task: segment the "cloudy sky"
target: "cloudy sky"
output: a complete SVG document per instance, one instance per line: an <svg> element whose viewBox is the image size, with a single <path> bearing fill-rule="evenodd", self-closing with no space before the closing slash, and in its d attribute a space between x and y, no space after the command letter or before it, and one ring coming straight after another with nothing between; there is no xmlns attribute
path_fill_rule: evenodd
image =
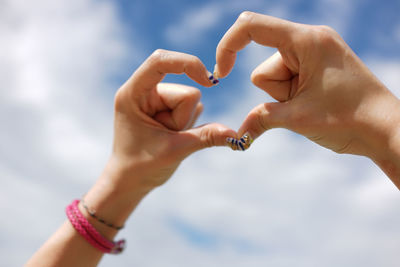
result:
<svg viewBox="0 0 400 267"><path fill-rule="evenodd" d="M334 27L374 72L396 95L400 96L400 1L348 0L220 1L152 1L38 0L34 1L0 0L0 179L0 244L1 266L21 266L65 219L64 208L73 199L81 196L93 183L105 164L111 147L113 96L118 88L153 50L161 48L195 54L212 70L215 63L215 48L219 40L242 10L250 10L304 23L325 24ZM233 152L226 148L213 148L196 153L186 160L167 184L151 193L139 206L120 235L128 240L127 250L121 256L106 256L99 266L194 266L300 266L398 266L400 241L400 194L388 178L369 159L347 155L338 155L286 130L276 129L264 133L246 153ZM251 70L275 51L252 44L240 53L234 71L216 87L202 89L205 111L198 123L218 121L236 129L254 105L272 100L248 81ZM186 77L174 75L166 77L167 81L196 85Z"/></svg>

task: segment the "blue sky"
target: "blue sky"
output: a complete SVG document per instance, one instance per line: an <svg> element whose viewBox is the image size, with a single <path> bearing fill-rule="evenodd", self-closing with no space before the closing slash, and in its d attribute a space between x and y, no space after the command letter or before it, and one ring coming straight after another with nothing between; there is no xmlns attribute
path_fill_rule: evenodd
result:
<svg viewBox="0 0 400 267"><path fill-rule="evenodd" d="M120 19L126 30L126 37L132 44L139 45L143 53L138 58L139 62L132 60L126 69L126 73L119 72L122 77L117 80L117 84L124 81L131 71L153 51L158 48L181 51L196 55L200 58L211 71L215 63L214 50L220 39L242 11L246 10L273 15L301 23L316 24L325 24L333 26L343 37L361 58L374 56L382 58L395 59L400 59L399 45L398 12L400 8L400 1L314 1L296 0L274 1L222 1L163 1L118 1L117 10ZM216 112L220 111L219 100L225 92L219 91L217 92L203 91L205 101L210 106L204 112ZM224 82L231 94L246 89L235 86L238 81L238 74L236 69ZM179 82L195 85L192 81L183 77L168 77L166 81ZM198 23L189 24L194 18ZM394 33L398 38L393 40ZM259 63L264 59L260 58Z"/></svg>
<svg viewBox="0 0 400 267"><path fill-rule="evenodd" d="M161 48L195 54L211 71L215 63L215 48L219 40L242 11L250 10L304 23L329 25L336 29L372 70L396 95L400 97L400 16L400 1L291 0L279 1L109 1L79 0L60 1L42 0L31 2L20 0L7 0L0 3L0 35L2 47L0 51L0 116L3 126L0 136L0 208L5 219L0 221L1 266L21 266L65 219L64 208L71 200L84 194L102 170L110 151L112 139L113 96L116 90L154 49ZM235 153L226 148L213 148L196 153L185 160L169 182L146 197L130 219L120 235L128 240L128 248L120 257L106 256L100 266L326 266L398 266L398 249L400 245L399 192L384 174L366 158L347 155L338 155L286 130L275 129L265 133L246 153ZM253 105L272 100L248 81L251 70L273 53L273 49L252 44L240 52L233 72L216 87L206 88L197 85L184 76L168 75L166 81L183 83L200 87L205 110L198 123L217 121L236 129Z"/></svg>

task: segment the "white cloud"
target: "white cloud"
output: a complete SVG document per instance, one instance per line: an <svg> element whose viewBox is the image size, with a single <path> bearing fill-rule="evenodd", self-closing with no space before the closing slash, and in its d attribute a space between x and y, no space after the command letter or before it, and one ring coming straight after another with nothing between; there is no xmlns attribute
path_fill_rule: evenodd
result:
<svg viewBox="0 0 400 267"><path fill-rule="evenodd" d="M394 33L393 33L395 41L399 43L400 43L400 25L397 25L394 30Z"/></svg>
<svg viewBox="0 0 400 267"><path fill-rule="evenodd" d="M187 159L168 183L148 196L133 216L124 235L134 239L131 250L136 255L129 259L106 258L102 266L118 263L119 265L164 266L290 266L396 266L397 249L400 244L397 226L400 221L396 204L400 199L398 191L386 176L369 159L348 155L338 155L281 129L275 129L266 133L253 144L252 148L244 153L232 152L226 148L215 148L196 153ZM251 45L244 50L237 64L243 81L238 86L246 90L240 105L226 107L226 112L217 117L204 118L204 121L220 121L237 128L241 119L251 107L264 99L269 101L263 92L254 88L247 80L248 68L255 67L263 57L267 57L274 51ZM171 217L185 225L186 230L178 231L168 223ZM199 235L207 241L198 241L191 235ZM387 83L394 87L396 81L386 79ZM201 242L211 242L204 247ZM152 257L155 250L158 257Z"/></svg>
<svg viewBox="0 0 400 267"><path fill-rule="evenodd" d="M222 18L224 12L220 4L216 3L211 3L198 8L192 9L185 13L179 21L169 26L165 31L165 38L170 42L177 45L188 45L197 43L203 36L206 32L216 25Z"/></svg>
<svg viewBox="0 0 400 267"><path fill-rule="evenodd" d="M0 63L2 90L2 101L13 107L13 116L4 117L8 123L16 128L26 126L28 120L35 120L35 124L27 126L26 133L18 133L31 142L43 147L41 152L46 159L68 165L82 164L82 159L92 158L94 162L104 161L107 149L103 144L103 137L111 138L112 113L110 97L115 89L109 81L124 63L123 57L127 55L127 45L122 36L123 28L116 17L115 7L109 2L95 3L91 1L44 1L29 3L22 1L7 1L1 12L6 26L2 28L2 44L7 48L1 50L1 57L6 59ZM18 114L24 114L25 121L13 120ZM36 151L27 151L33 155ZM13 139L9 143L18 141Z"/></svg>
<svg viewBox="0 0 400 267"><path fill-rule="evenodd" d="M400 236L399 232L398 191L378 168L365 158L335 154L285 130L277 129L268 132L257 140L249 151L243 153L233 152L226 148L214 148L199 152L186 159L172 179L164 186L151 193L134 213L125 230L120 234L128 239L128 250L119 257L106 256L100 266L315 266L396 266ZM0 189L0 206L5 218L0 224L4 255L1 266L20 266L65 218L63 209L73 196L79 197L94 180L105 160L111 142L112 106L109 78L120 65L127 45L112 3L104 1L12 1L5 3L0 10L0 18L7 24L0 24L0 36L2 45L0 67L0 119L8 129L0 132L0 174L2 178ZM226 107L225 112L216 117L205 117L202 121L220 121L236 129L247 113L254 105L271 99L248 82L249 71L274 52L270 49L251 45L241 53L236 69L243 82L237 86L246 90L240 105ZM389 62L378 58L367 62L390 89L398 88L400 66L395 62ZM197 28L202 35L221 20L205 7L192 25L173 30L178 37ZM170 224L174 219L189 228L189 232L211 236L213 245L201 246L180 228ZM291 13L283 6L270 6L271 10L284 16ZM243 1L232 2L231 8L243 9ZM251 1L255 7L264 1ZM211 20L203 24L202 18Z"/></svg>
<svg viewBox="0 0 400 267"><path fill-rule="evenodd" d="M398 61L386 59L387 60L381 60L377 58L366 58L366 62L367 64L378 78L387 86L389 90L390 90L400 99L400 74L399 76L400 70L400 62Z"/></svg>
<svg viewBox="0 0 400 267"><path fill-rule="evenodd" d="M133 250L139 254L131 264L146 266L179 266L183 265L200 266L350 266L396 266L397 248L400 244L400 236L396 228L400 220L396 206L400 199L398 191L386 176L369 159L348 155L337 155L285 130L272 130L257 140L249 151L242 153L234 153L225 148L216 148L200 152L188 158L170 181L147 198L134 216L132 234L126 233L140 240ZM247 81L251 70L275 51L252 44L240 54L236 67L243 82L237 87L244 88L240 105L226 106L226 112L217 117L204 118L203 121L219 121L237 129L241 120L254 105L271 99ZM177 233L171 228L166 227L165 221L171 216L191 226L193 231L213 236L214 243L209 249L199 246L184 233ZM372 70L380 70L377 74L389 87L398 87L398 64L387 64L383 59L377 59ZM159 253L156 259L142 246L149 246ZM113 263L115 259L107 258L104 265ZM158 239L153 230L157 229ZM226 98L228 104L233 99Z"/></svg>
<svg viewBox="0 0 400 267"><path fill-rule="evenodd" d="M124 28L120 23L112 2L106 1L77 0L67 1L51 1L43 0L31 2L15 0L2 1L0 11L0 39L2 46L0 50L0 111L0 117L3 127L0 133L0 143L1 209L4 217L13 219L0 221L3 244L8 257L3 258L1 266L21 266L64 219L63 208L72 197L79 197L97 177L110 151L112 130L112 108L115 85L110 82L118 70L126 64L126 60L135 60L138 51L127 52L128 44L122 35Z"/></svg>
<svg viewBox="0 0 400 267"><path fill-rule="evenodd" d="M165 39L172 44L179 46L191 46L203 42L203 40L207 40L206 35L209 32L214 28L219 26L218 24L228 16L231 15L238 16L242 11L249 10L256 10L261 7L265 7L265 2L258 0L249 0L244 2L240 0L231 0L227 1L211 1L202 5L197 6L187 10L183 16L178 18L178 20L170 25L168 25L165 31ZM274 5L270 4L270 11L274 14L282 15L287 13L284 12L285 8L279 8L278 5Z"/></svg>
<svg viewBox="0 0 400 267"><path fill-rule="evenodd" d="M316 1L316 9L315 13L319 15L313 17L313 21L307 22L308 23L316 24L320 25L323 24L328 25L332 27L343 36L345 36L349 33L347 32L349 23L353 17L354 12L357 7L359 1L332 0L325 0L321 1Z"/></svg>

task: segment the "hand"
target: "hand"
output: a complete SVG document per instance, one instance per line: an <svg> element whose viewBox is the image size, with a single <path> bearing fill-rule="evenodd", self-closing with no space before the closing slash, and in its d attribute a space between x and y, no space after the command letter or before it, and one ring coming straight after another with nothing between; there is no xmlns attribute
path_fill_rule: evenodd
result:
<svg viewBox="0 0 400 267"><path fill-rule="evenodd" d="M203 109L200 99L201 93L197 88L175 84L164 84L160 83L167 73L173 73L178 74L185 73L192 79L202 85L208 87L213 85L208 78L208 73L205 67L197 57L181 53L161 50L157 50L140 66L132 76L118 91L115 98L115 113L113 161L119 167L113 169L122 169L128 174L123 184L129 188L139 184L151 188L161 185L168 179L183 159L190 154L205 147L225 145L225 139L230 136L236 136L236 132L222 125L215 123L205 125L195 128L191 128Z"/></svg>
<svg viewBox="0 0 400 267"><path fill-rule="evenodd" d="M201 92L193 87L183 85L160 83L167 73L181 74L186 73L191 79L208 88L214 84L209 80L209 72L197 57L190 55L176 52L161 50L156 50L134 73L118 91L115 98L114 138L112 155L101 176L85 196L85 200L91 208L99 212L102 216L115 225L122 225L145 195L153 189L167 181L185 157L198 150L206 147L226 145L225 141L227 137L236 137L236 132L218 123L213 123L191 128L202 111L203 107L200 101ZM95 221L91 221L101 233L111 238L117 232L111 230Z"/></svg>
<svg viewBox="0 0 400 267"><path fill-rule="evenodd" d="M334 30L325 26L315 26L299 24L251 12L243 12L217 45L216 55L217 64L215 71L219 77L226 77L233 67L237 52L253 41L263 45L277 48L278 52L258 66L251 75L252 82L279 102L261 104L253 109L248 115L239 130L238 135L248 132L254 139L270 128L282 127L294 131L327 148L339 153L348 153L368 156L380 165L399 187L400 183L400 160L398 148L400 144L398 130L400 123L400 103L368 69Z"/></svg>
<svg viewBox="0 0 400 267"><path fill-rule="evenodd" d="M167 73L186 74L195 81L204 86L208 87L212 85L208 78L207 70L198 58L190 55L169 51L157 50L142 64L130 78L118 91L115 97L114 143L111 157L104 171L94 185L87 193L84 198L87 205L100 217L106 221L121 227L138 204L149 191L165 182L172 174L184 158L190 154L200 149L211 146L225 145L226 137L236 137L236 132L222 125L214 123L191 128L202 111L203 107L200 101L200 91L192 87L175 84L164 84L160 83ZM70 222L65 222L60 228L41 248L29 261L25 266L96 266L104 254L84 240L72 226ZM118 231L91 217L81 205L80 210L94 227L105 237L112 241Z"/></svg>

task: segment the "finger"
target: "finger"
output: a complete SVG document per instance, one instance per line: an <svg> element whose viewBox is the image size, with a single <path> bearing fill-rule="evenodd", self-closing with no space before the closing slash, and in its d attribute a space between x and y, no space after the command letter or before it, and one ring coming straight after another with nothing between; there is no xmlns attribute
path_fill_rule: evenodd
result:
<svg viewBox="0 0 400 267"><path fill-rule="evenodd" d="M242 49L248 44L253 41L263 45L272 47L279 48L284 44L290 43L290 36L295 30L295 23L269 16L246 11L242 13L231 27L225 34L218 44L216 52L216 72L218 77L223 77L227 76L233 67L236 57L236 53Z"/></svg>
<svg viewBox="0 0 400 267"><path fill-rule="evenodd" d="M178 84L164 83L157 84L157 92L160 98L159 105L155 108L159 111L152 117L157 121L172 130L178 131L186 128L196 114L199 101L201 97L201 94L199 90L193 87Z"/></svg>
<svg viewBox="0 0 400 267"><path fill-rule="evenodd" d="M294 75L286 66L283 61L280 53L276 52L275 54L262 63L252 72L251 79L254 84L266 92L272 97L280 102L288 100L291 94L292 83L292 79Z"/></svg>
<svg viewBox="0 0 400 267"><path fill-rule="evenodd" d="M238 136L242 136L243 134L248 133L254 140L258 137L263 133L268 130L274 128L290 128L289 122L292 103L288 102L276 102L274 103L267 103L261 104L256 107L251 111L249 113L242 124L238 131Z"/></svg>
<svg viewBox="0 0 400 267"><path fill-rule="evenodd" d="M184 131L179 133L179 145L184 151L188 151L189 154L201 149L209 147L218 146L227 146L226 139L229 137L237 138L236 132L224 125L217 123L210 123L194 128Z"/></svg>
<svg viewBox="0 0 400 267"><path fill-rule="evenodd" d="M203 111L204 109L203 103L199 102L196 107L194 114L191 119L187 125L184 129L186 130L192 128Z"/></svg>
<svg viewBox="0 0 400 267"><path fill-rule="evenodd" d="M214 85L209 79L209 73L204 65L198 57L191 55L178 52L158 49L139 67L127 82L128 85L138 91L143 90L151 90L164 78L167 73L179 74L186 73L191 79L204 86L208 87Z"/></svg>

